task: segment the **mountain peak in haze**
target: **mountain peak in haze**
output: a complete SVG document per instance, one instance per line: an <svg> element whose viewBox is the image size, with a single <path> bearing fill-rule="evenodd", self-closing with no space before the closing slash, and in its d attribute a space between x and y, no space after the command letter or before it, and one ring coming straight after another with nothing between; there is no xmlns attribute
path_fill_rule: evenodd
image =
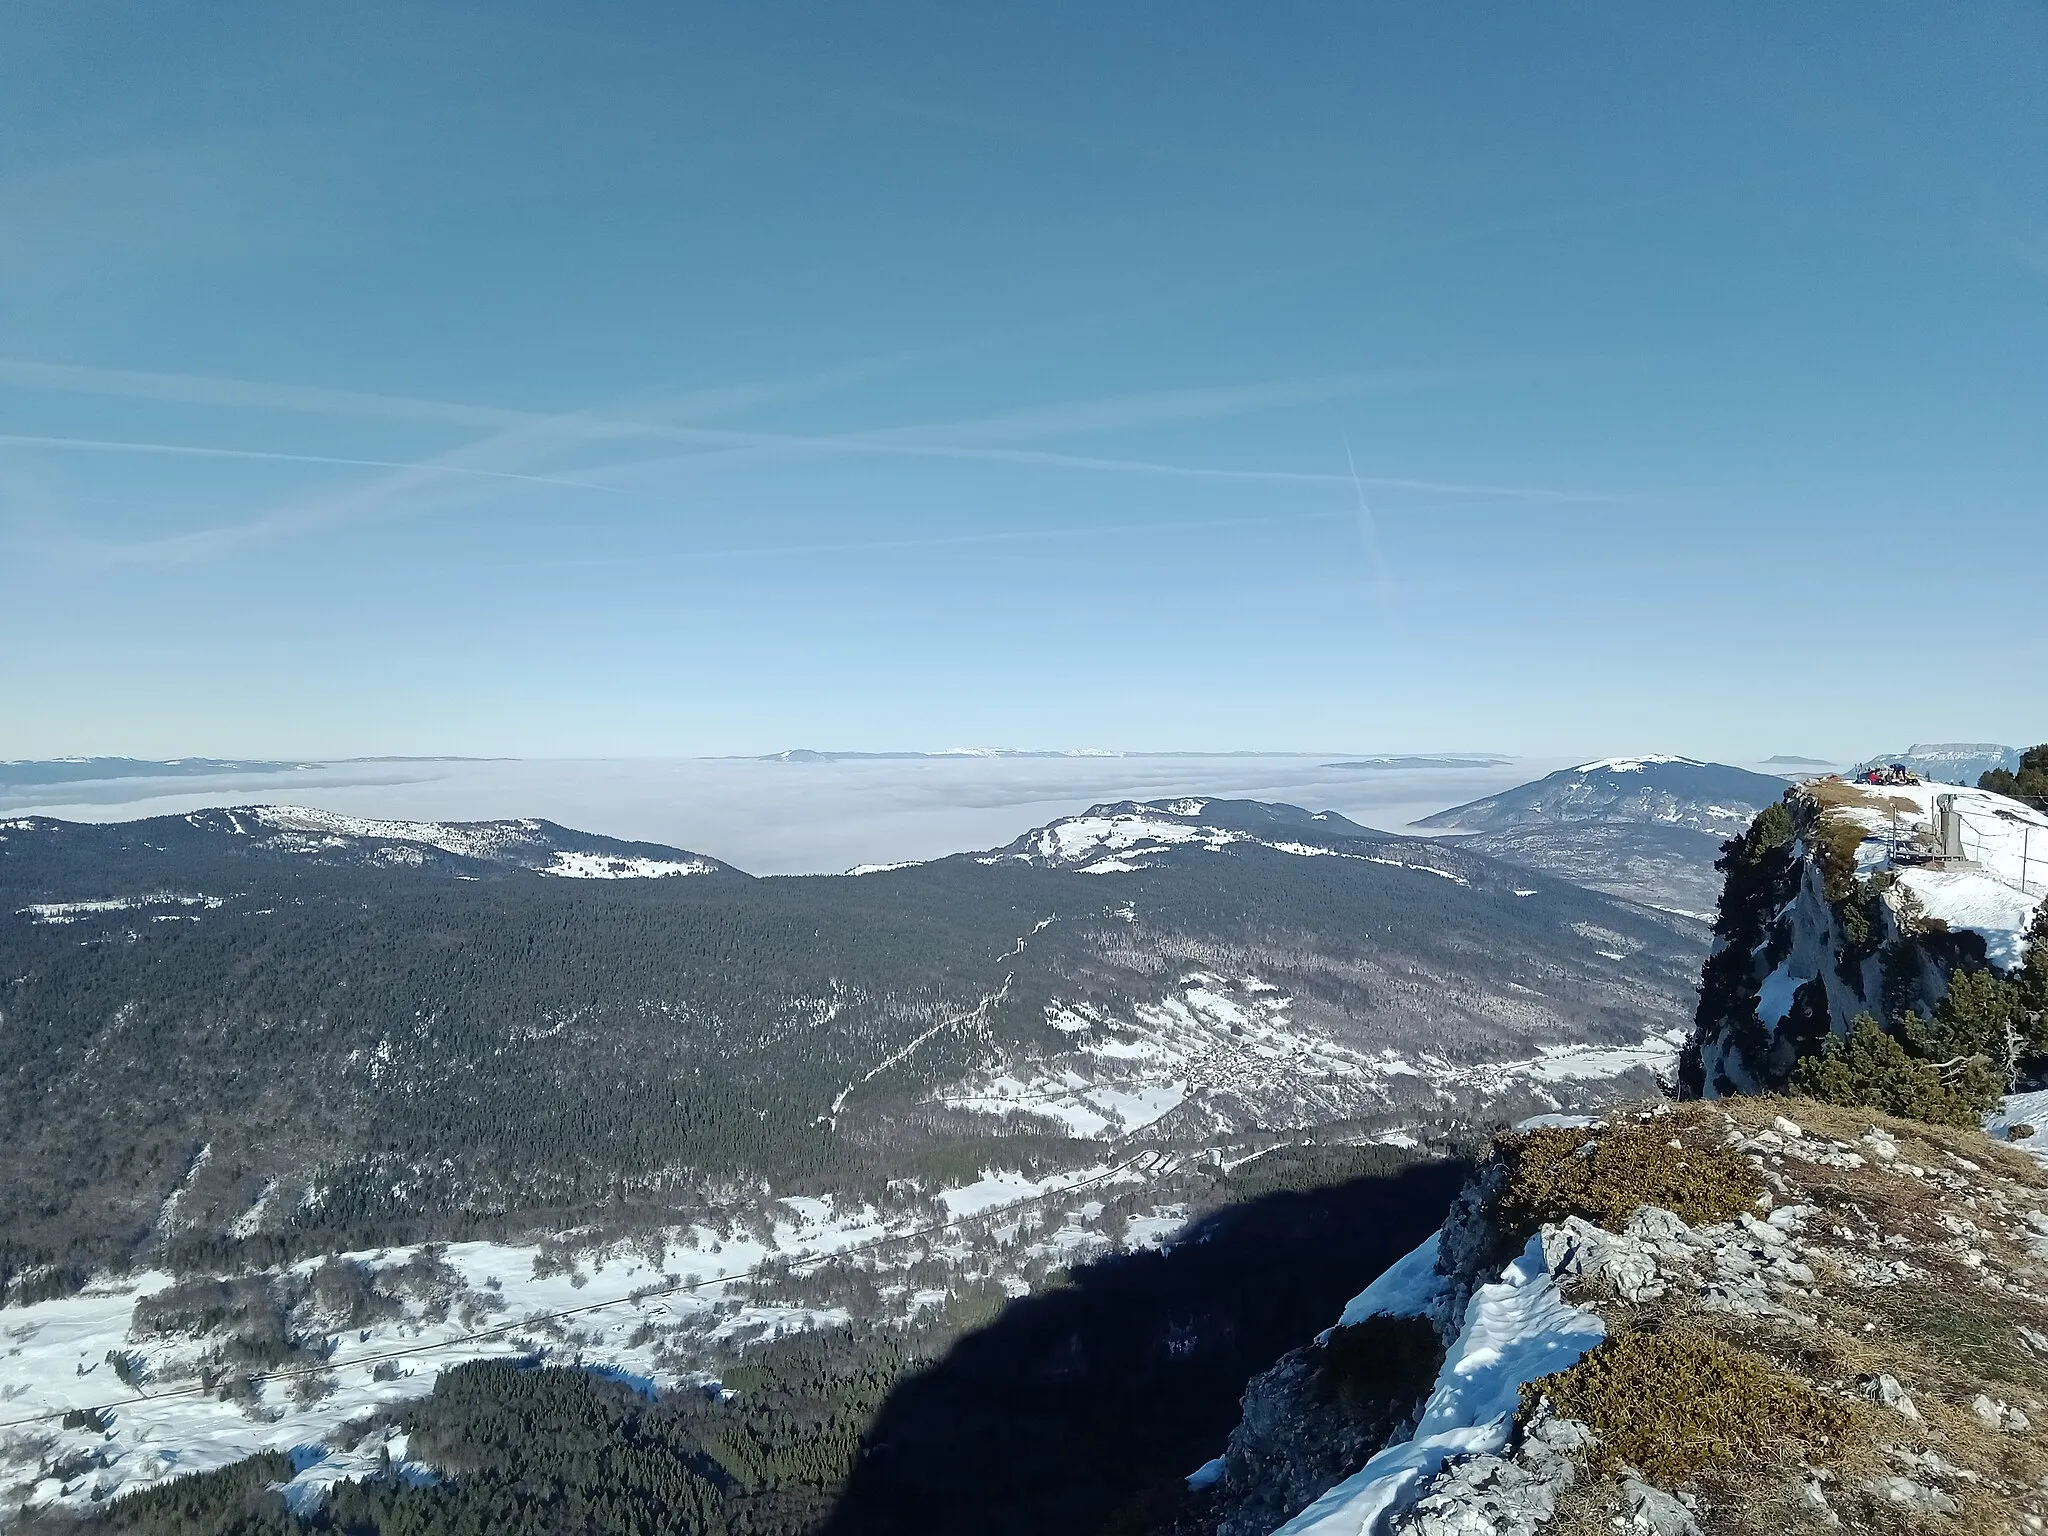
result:
<svg viewBox="0 0 2048 1536"><path fill-rule="evenodd" d="M1542 779L1425 817L1417 826L1446 831L1495 832L1566 823L1649 823L1689 827L1725 837L1741 830L1758 810L1782 797L1787 779L1667 753L1597 760L1553 773Z"/></svg>

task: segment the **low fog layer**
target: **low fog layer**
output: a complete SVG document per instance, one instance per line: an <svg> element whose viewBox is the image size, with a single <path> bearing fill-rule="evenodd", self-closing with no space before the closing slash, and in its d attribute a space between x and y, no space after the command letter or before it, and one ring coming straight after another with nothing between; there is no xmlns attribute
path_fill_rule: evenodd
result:
<svg viewBox="0 0 2048 1536"><path fill-rule="evenodd" d="M1328 766L1337 759L1295 756L1014 759L946 758L784 763L746 759L434 761L357 763L201 778L106 780L0 794L0 809L80 820L132 819L224 804L284 803L377 817L448 820L535 816L614 837L659 842L710 854L758 874L836 873L858 865L921 859L1003 844L1027 829L1102 801L1190 794L1257 798L1337 811L1368 826L1397 831L1421 816L1522 783L1563 765L1550 759L1471 767L1353 768Z"/></svg>

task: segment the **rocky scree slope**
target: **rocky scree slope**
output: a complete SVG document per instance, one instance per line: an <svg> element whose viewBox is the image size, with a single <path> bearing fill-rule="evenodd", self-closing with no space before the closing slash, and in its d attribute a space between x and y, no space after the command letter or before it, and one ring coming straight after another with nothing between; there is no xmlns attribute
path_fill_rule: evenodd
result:
<svg viewBox="0 0 2048 1536"><path fill-rule="evenodd" d="M2048 1519L2048 1408L2048 1177L2034 1161L1977 1133L1789 1098L1733 1098L1706 1105L1657 1104L1582 1126L1538 1128L1501 1137L1437 1235L1358 1296L1331 1329L1250 1383L1242 1423L1159 1532L1229 1536L1526 1536L1631 1532L1670 1536L1764 1536L1793 1531L2038 1531Z"/></svg>
<svg viewBox="0 0 2048 1536"><path fill-rule="evenodd" d="M1759 810L1781 798L1787 781L1731 766L1666 755L1593 761L1423 819L1418 826L1457 836L1459 845L1636 901L1693 914L1710 913L1720 884L1712 868L1722 840L1741 831Z"/></svg>

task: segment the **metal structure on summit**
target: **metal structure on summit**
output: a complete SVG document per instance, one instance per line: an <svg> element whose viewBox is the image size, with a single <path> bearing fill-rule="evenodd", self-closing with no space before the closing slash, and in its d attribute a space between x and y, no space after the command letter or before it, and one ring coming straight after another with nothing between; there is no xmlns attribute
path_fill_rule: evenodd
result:
<svg viewBox="0 0 2048 1536"><path fill-rule="evenodd" d="M1940 795L1934 800L1936 849L1929 862L1940 868L1973 867L2027 895L2031 895L2031 835L2034 825L2029 818L2001 809L1992 810L1989 815L2018 826L2021 833L2020 878L2015 881L1974 857L1966 843L1966 833L1975 833L1979 848L1984 843L1983 830L1962 809L1959 795Z"/></svg>

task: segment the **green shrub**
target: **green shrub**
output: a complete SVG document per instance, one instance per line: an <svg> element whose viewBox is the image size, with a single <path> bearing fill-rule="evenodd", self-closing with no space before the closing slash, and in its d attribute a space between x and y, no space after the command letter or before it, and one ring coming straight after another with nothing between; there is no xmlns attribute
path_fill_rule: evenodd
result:
<svg viewBox="0 0 2048 1536"><path fill-rule="evenodd" d="M2007 795L2040 807L2048 807L2048 743L2030 748L2023 755L2018 773L2003 769L1991 769L1980 777L1978 788Z"/></svg>
<svg viewBox="0 0 2048 1536"><path fill-rule="evenodd" d="M1806 1057L1794 1068L1790 1091L1827 1103L1874 1109L1898 1116L1941 1124L1975 1127L1996 1099L1999 1084L1987 1064L1977 1060L1964 1063L1950 1083L1933 1062L1916 1058L1899 1039L1887 1033L1868 1015L1859 1015L1847 1039L1831 1035L1820 1054ZM1904 1028L1910 1037L1916 1027L1911 1015Z"/></svg>
<svg viewBox="0 0 2048 1536"><path fill-rule="evenodd" d="M1850 1425L1847 1405L1778 1369L1762 1356L1698 1336L1645 1329L1609 1340L1565 1371L1522 1388L1525 1416L1544 1397L1561 1416L1588 1424L1599 1437L1597 1452L1607 1470L1624 1461L1657 1484L1671 1487L1706 1469L1751 1467L1789 1441L1817 1450L1838 1439Z"/></svg>
<svg viewBox="0 0 2048 1536"><path fill-rule="evenodd" d="M1575 1215L1616 1230L1642 1205L1662 1206L1692 1225L1726 1220L1754 1207L1764 1185L1749 1161L1705 1138L1703 1118L1693 1113L1679 1113L1588 1129L1545 1128L1500 1140L1496 1153L1507 1172L1494 1212L1504 1239L1518 1245L1544 1224ZM1691 1132L1698 1144L1687 1144Z"/></svg>
<svg viewBox="0 0 2048 1536"><path fill-rule="evenodd" d="M1909 1042L1917 1054L1934 1061L1980 1056L2009 1089L2021 1073L2023 1061L2039 1056L2048 1045L2043 1016L2027 1007L2023 983L2006 979L1990 971L1957 971L1951 975L1949 989L1932 1022L1914 1020Z"/></svg>
<svg viewBox="0 0 2048 1536"><path fill-rule="evenodd" d="M1825 897L1839 911L1848 904L1857 891L1857 852L1868 834L1861 824L1846 815L1821 817L1813 837L1813 848L1822 871Z"/></svg>
<svg viewBox="0 0 2048 1536"><path fill-rule="evenodd" d="M1739 859L1752 865L1760 864L1768 852L1789 846L1797 832L1791 810L1782 802L1776 802L1764 808L1753 821L1751 827L1737 840L1740 846Z"/></svg>

